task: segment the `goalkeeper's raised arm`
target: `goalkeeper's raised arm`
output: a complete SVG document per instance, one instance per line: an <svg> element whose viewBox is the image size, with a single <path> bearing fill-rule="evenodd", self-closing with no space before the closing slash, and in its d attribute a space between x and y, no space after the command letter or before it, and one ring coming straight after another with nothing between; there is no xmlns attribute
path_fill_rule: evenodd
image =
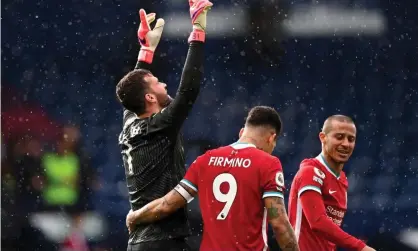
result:
<svg viewBox="0 0 418 251"><path fill-rule="evenodd" d="M140 10L140 16L141 22L138 31L138 39L141 46L137 64L134 71L127 74L119 83L117 89L117 95L123 106L128 110L140 117L151 117L153 114L153 129L161 129L170 127L171 131L175 134L181 126L186 118L198 96L202 79L203 71L204 49L207 11L211 8L212 3L206 0L190 0L189 3L192 26L192 30L188 39L189 49L177 93L174 101L167 93L166 84L161 82L149 71L154 55L162 34L165 22L162 18L158 19L153 30L150 25L155 19L155 13L146 14L144 10ZM134 81L141 85L134 88L127 88L124 86L131 86ZM129 121L125 117L124 121ZM140 96L137 95L141 91Z"/></svg>
<svg viewBox="0 0 418 251"><path fill-rule="evenodd" d="M193 29L188 39L189 48L185 64L184 65L180 83L175 97L169 105L159 113L155 115L155 124L161 126L169 128L172 132L177 133L186 118L197 98L199 93L203 74L204 48L207 10L208 11L212 5L212 3L206 0L189 0L190 9L190 13Z"/></svg>

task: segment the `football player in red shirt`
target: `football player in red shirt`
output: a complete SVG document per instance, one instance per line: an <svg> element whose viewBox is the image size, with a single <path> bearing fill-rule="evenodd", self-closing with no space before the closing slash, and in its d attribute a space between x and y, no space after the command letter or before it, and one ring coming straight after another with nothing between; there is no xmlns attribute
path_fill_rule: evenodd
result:
<svg viewBox="0 0 418 251"><path fill-rule="evenodd" d="M177 187L162 198L156 199L137 211L128 213L126 223L130 231L139 223L156 221L183 207L192 200L194 196L199 195L199 201L204 225L202 242L200 247L200 251L229 251L246 250L263 251L268 250L267 241L267 222L271 225L275 233L275 237L283 251L299 250L294 232L289 222L283 199L284 187L284 179L282 167L279 159L271 155L276 144L277 136L281 133L282 123L279 115L273 108L262 106L252 108L246 120L245 127L241 129L239 141L231 145L208 151L197 158L188 170L184 178Z"/></svg>
<svg viewBox="0 0 418 251"><path fill-rule="evenodd" d="M293 180L291 187L289 199L289 215L290 221L295 231L301 251L334 251L338 247L359 251L375 251L373 248L369 247L362 241L344 232L340 227L347 208L347 194L348 184L346 175L342 170L344 165L349 159L355 146L356 136L356 128L354 123L351 118L343 115L335 115L328 118L324 123L322 130L319 135L322 146L322 153L315 158L306 159L300 164L300 168Z"/></svg>

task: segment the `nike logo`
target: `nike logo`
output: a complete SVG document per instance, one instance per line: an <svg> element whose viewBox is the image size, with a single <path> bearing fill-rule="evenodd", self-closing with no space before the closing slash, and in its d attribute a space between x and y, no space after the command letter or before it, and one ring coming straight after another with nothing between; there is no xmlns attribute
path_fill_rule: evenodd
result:
<svg viewBox="0 0 418 251"><path fill-rule="evenodd" d="M139 38L139 41L141 45L145 45L146 43L146 39L145 38L143 39Z"/></svg>
<svg viewBox="0 0 418 251"><path fill-rule="evenodd" d="M329 194L333 194L334 193L338 191L335 191L329 190Z"/></svg>

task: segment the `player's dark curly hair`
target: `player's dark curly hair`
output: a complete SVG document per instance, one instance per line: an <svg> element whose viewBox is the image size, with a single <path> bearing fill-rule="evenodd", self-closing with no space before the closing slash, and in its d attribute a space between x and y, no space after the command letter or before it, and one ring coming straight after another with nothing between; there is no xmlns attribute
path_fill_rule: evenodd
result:
<svg viewBox="0 0 418 251"><path fill-rule="evenodd" d="M116 87L116 94L119 101L126 109L138 115L145 113L145 96L146 92L150 85L145 81L144 77L152 72L142 69L138 69L130 72L125 75L119 82Z"/></svg>
<svg viewBox="0 0 418 251"><path fill-rule="evenodd" d="M269 126L275 129L277 135L280 135L282 131L282 121L279 114L278 113L274 108L266 106L257 106L255 107L254 107L249 111L248 116L246 119L246 125L253 126Z"/></svg>

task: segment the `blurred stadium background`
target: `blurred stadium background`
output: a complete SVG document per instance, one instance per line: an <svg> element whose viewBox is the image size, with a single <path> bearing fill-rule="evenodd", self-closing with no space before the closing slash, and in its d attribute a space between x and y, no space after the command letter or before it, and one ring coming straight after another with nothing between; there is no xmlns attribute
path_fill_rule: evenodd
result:
<svg viewBox="0 0 418 251"><path fill-rule="evenodd" d="M187 165L204 150L235 141L248 107L260 104L277 107L283 118L285 129L274 154L282 159L288 188L302 158L316 155L321 150L317 135L324 119L331 114L342 113L353 117L358 127L358 138L355 152L346 169L350 184L348 210L343 226L348 232L361 237L380 250L418 250L418 7L416 1L364 0L242 0L214 0L215 6L209 15L204 87L183 131L187 146ZM2 5L2 117L1 216L2 250L40 250L81 251L126 250L127 234L124 221L129 208L120 152L116 141L121 127L122 111L115 98L115 85L122 76L134 67L139 48L136 36L138 22L137 10L142 7L167 21L154 65L153 73L168 84L170 93L175 94L187 49L186 38L190 28L186 0L157 1L153 0L125 1L82 0L62 1L40 0L33 1L3 0ZM190 243L197 247L201 233L200 213L196 201L190 207L193 231ZM64 159L59 155L64 151L70 152ZM272 250L279 250L272 240ZM59 196L53 196L52 191L59 191Z"/></svg>

